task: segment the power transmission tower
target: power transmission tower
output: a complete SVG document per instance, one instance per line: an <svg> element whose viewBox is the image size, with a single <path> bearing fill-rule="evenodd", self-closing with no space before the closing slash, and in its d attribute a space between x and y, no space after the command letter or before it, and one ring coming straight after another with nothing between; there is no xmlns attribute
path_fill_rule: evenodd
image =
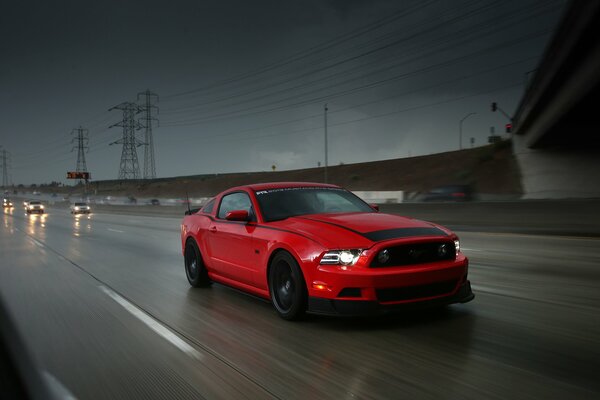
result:
<svg viewBox="0 0 600 400"><path fill-rule="evenodd" d="M76 172L87 172L87 167L85 158L85 154L89 149L88 145L89 141L88 135L89 131L81 127L72 130L71 135L78 135L72 139L72 143L76 141L78 146L73 146L72 152L76 147L78 151L77 160Z"/></svg>
<svg viewBox="0 0 600 400"><path fill-rule="evenodd" d="M117 109L123 111L123 118L121 122L112 125L108 128L119 126L123 128L123 139L110 143L110 145L119 144L123 144L118 179L139 179L140 173L137 152L137 147L144 144L136 138L135 131L140 128L140 124L135 119L135 115L141 112L141 108L136 104L131 102L125 102L109 109L109 111Z"/></svg>
<svg viewBox="0 0 600 400"><path fill-rule="evenodd" d="M2 149L0 155L1 155L2 177L2 187L5 188L9 186L10 184L9 175L8 170L10 166L10 153L5 150L7 149ZM1 145L0 148L2 147Z"/></svg>
<svg viewBox="0 0 600 400"><path fill-rule="evenodd" d="M159 110L157 106L152 103L154 99L157 103L159 98L157 94L153 93L149 90L145 90L147 91L139 93L137 97L139 102L141 96L145 96L145 103L141 107L145 114L145 117L140 120L142 120L141 125L145 128L144 149L144 156L143 179L155 179L156 177L155 158L152 129L153 121L156 121L157 127L159 126L159 122L157 118L152 117L152 113L153 109L156 110L156 114L158 114Z"/></svg>

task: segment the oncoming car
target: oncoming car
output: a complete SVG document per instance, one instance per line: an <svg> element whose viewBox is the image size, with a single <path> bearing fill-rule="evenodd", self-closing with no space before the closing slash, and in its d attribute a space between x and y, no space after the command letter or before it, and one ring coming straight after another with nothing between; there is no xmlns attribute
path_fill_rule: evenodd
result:
<svg viewBox="0 0 600 400"><path fill-rule="evenodd" d="M43 214L44 212L44 205L39 201L28 201L26 207L26 213L29 214L34 213L38 213Z"/></svg>
<svg viewBox="0 0 600 400"><path fill-rule="evenodd" d="M72 214L80 214L84 213L87 214L91 213L91 208L87 203L83 202L76 202L70 206L70 210Z"/></svg>
<svg viewBox="0 0 600 400"><path fill-rule="evenodd" d="M8 198L3 198L3 208L13 208L13 204L11 200Z"/></svg>
<svg viewBox="0 0 600 400"><path fill-rule="evenodd" d="M290 320L299 318L306 312L329 315L370 315L411 308L469 302L474 298L468 279L468 260L460 251L459 239L453 232L436 224L378 212L376 206L369 205L350 192L334 185L310 183L268 183L236 187L219 194L201 209L188 211L181 224L182 249L187 280L194 287L208 286L212 280L270 300L280 317Z"/></svg>

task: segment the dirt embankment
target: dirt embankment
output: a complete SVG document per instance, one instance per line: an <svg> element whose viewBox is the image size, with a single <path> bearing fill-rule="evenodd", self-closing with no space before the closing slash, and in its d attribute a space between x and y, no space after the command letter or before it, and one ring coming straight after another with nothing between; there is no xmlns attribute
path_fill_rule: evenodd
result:
<svg viewBox="0 0 600 400"><path fill-rule="evenodd" d="M402 190L408 193L424 192L436 186L451 184L471 184L477 193L483 193L509 195L518 195L522 193L519 170L509 140L493 145L424 156L333 166L328 168L328 181L353 190L369 191L392 190ZM100 196L104 195L146 197L185 197L186 193L191 197L204 197L211 196L229 187L251 183L282 181L295 181L322 182L324 177L324 168L310 168L300 170L198 175L150 180L135 180L121 181L115 180L90 182L89 192ZM67 192L76 193L82 191L82 187L76 186L65 188Z"/></svg>

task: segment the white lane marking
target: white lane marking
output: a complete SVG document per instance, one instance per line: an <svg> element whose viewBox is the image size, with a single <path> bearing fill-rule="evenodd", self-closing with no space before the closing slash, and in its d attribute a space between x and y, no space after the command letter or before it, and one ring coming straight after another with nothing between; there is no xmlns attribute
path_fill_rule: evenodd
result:
<svg viewBox="0 0 600 400"><path fill-rule="evenodd" d="M108 231L120 233L124 233L124 231L110 228L107 228Z"/></svg>
<svg viewBox="0 0 600 400"><path fill-rule="evenodd" d="M36 239L32 237L29 238L32 243L38 247L42 249L44 249L44 244L40 242Z"/></svg>
<svg viewBox="0 0 600 400"><path fill-rule="evenodd" d="M100 284L99 288L106 294L155 332L185 353L189 356L198 360L202 360L202 355L195 349L164 326L137 307L107 287Z"/></svg>
<svg viewBox="0 0 600 400"><path fill-rule="evenodd" d="M477 252L481 252L485 250L476 249L461 247L461 251L462 250Z"/></svg>

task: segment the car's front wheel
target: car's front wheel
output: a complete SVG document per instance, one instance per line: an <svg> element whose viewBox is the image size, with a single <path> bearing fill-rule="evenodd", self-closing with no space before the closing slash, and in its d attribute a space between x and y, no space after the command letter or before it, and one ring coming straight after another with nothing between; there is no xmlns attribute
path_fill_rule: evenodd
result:
<svg viewBox="0 0 600 400"><path fill-rule="evenodd" d="M301 318L305 314L307 301L307 293L306 286L302 272L295 259L288 252L280 251L273 259L269 271L269 289L272 302L278 314L283 318L287 320L293 320Z"/></svg>
<svg viewBox="0 0 600 400"><path fill-rule="evenodd" d="M199 250L196 244L191 240L186 243L184 258L185 268L187 279L191 286L196 287L204 287L210 285L210 280Z"/></svg>

